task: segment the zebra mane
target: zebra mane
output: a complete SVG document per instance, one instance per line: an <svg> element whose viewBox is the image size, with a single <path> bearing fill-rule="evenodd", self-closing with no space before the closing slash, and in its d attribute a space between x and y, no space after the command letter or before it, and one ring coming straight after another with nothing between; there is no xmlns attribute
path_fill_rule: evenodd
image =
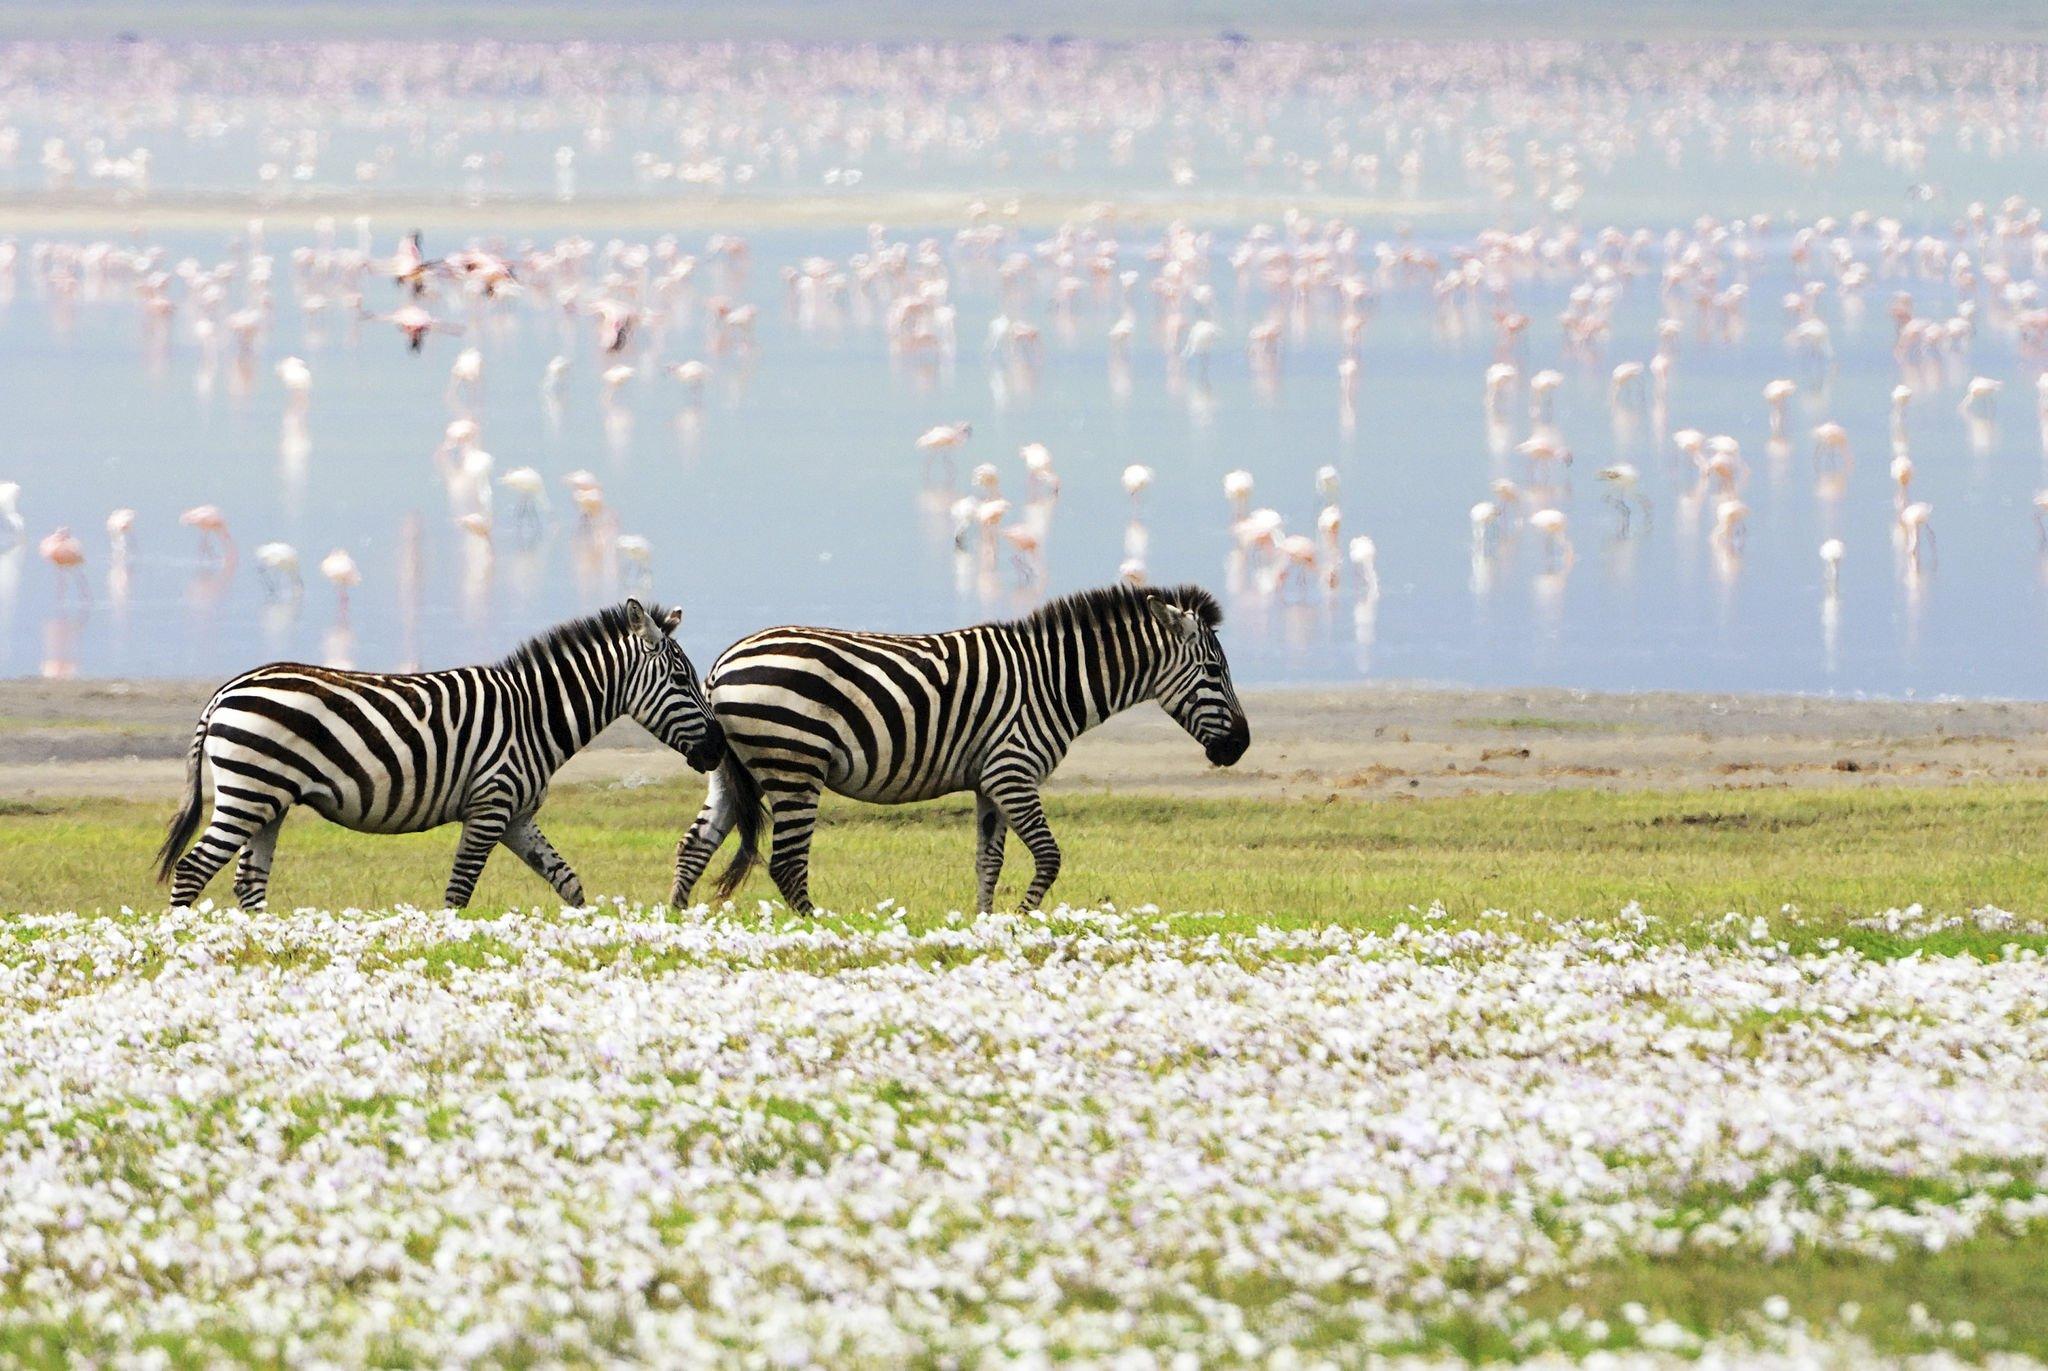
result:
<svg viewBox="0 0 2048 1371"><path fill-rule="evenodd" d="M1210 592L1197 585L1185 584L1167 587L1138 587L1123 582L1076 592L1047 601L1018 623L1036 628L1054 622L1064 616L1089 619L1135 608L1150 599L1160 599L1196 615L1205 626L1214 629L1221 625L1224 616L1220 604Z"/></svg>
<svg viewBox="0 0 2048 1371"><path fill-rule="evenodd" d="M497 663L502 669L549 660L562 647L618 639L629 633L627 604L622 601L585 616L558 624L526 640ZM664 606L644 600L642 605L652 620L658 623L667 612Z"/></svg>

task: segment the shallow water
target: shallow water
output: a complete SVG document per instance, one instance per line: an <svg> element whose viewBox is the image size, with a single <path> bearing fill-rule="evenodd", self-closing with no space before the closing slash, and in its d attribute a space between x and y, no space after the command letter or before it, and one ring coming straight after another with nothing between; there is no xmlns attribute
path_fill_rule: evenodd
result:
<svg viewBox="0 0 2048 1371"><path fill-rule="evenodd" d="M1578 559L1559 575L1534 531L1512 532L1475 568L1465 514L1495 474L1530 481L1525 459L1491 452L1479 394L1494 332L1477 311L1440 315L1425 284L1387 284L1366 331L1354 423L1340 411L1336 321L1317 311L1289 338L1278 383L1259 384L1237 341L1264 301L1236 285L1216 239L1220 344L1204 384L1141 336L1121 387L1108 360L1109 307L1083 298L1068 330L1040 297L1046 349L1034 379L987 356L980 341L1000 302L986 265L957 270L958 356L924 370L893 357L872 321L804 318L786 304L781 266L863 249L863 233L755 232L747 273L707 284L763 306L754 357L707 355L697 322L677 323L661 357L709 356L714 371L700 408L648 358L606 406L590 331L529 300L411 355L387 325L338 319L308 330L283 267L295 242L273 237L279 300L251 369L207 358L182 326L161 351L146 343L129 286L58 302L26 270L0 314L10 431L0 478L19 480L30 539L63 522L86 540L92 600L65 591L29 546L0 558L0 671L213 677L278 655L387 666L452 663L499 652L527 632L612 597L631 579L585 555L560 475L578 467L598 474L622 531L651 539L655 590L686 607L686 642L702 658L751 628L791 620L909 630L971 622L1114 577L1127 548L1123 466L1144 461L1159 473L1143 507L1154 580L1197 580L1226 593L1231 659L1243 681L1320 682L1370 678L1641 687L2038 696L2048 601L2030 500L2044 465L2030 407L2033 376L1996 329L1981 330L1969 365L1913 376L1914 497L1933 503L1934 555L1913 578L1894 547L1886 396L1899 377L1882 302L1897 282L1874 282L1857 312L1830 304L1837 356L1832 374L1789 355L1776 299L1800 282L1777 240L1752 278L1747 333L1732 342L1682 338L1664 425L1735 435L1751 463L1749 535L1737 555L1718 554L1707 536L1714 504L1648 412L1611 416L1606 375L1614 362L1651 355L1659 311L1654 272L1632 284L1598 359L1564 359L1553 323L1571 278L1523 281L1515 300L1536 321L1520 365L1563 370L1555 420L1576 456L1546 500L1569 513ZM1313 471L1328 462L1341 472L1344 531L1376 540L1382 596L1309 584L1266 594L1237 562L1220 479L1241 465L1292 528L1313 529ZM932 423L973 421L957 467L991 461L1020 507L1027 492L1019 445L1046 443L1061 476L1039 585L1002 553L988 560L955 551L940 470L928 482L913 440ZM549 478L546 532L524 547L500 491L495 558L459 529L432 455L453 410L444 395L451 359L472 342L486 357L477 417L497 471L530 464ZM310 582L303 603L271 603L248 551L269 538L297 545ZM1808 431L1827 416L1848 426L1856 459L1838 499L1818 495ZM1618 457L1638 464L1653 511L1623 539L1594 469ZM201 501L220 505L240 543L240 565L220 576L176 514ZM315 376L300 454L285 455L285 396L270 368L287 353L305 356ZM116 504L139 511L127 598L110 596L103 519ZM344 629L314 565L331 546L351 549L364 573ZM1956 400L1971 371L2006 379L2001 418L1972 434ZM1798 376L1789 450L1768 455L1763 381ZM1847 543L1838 603L1827 609L1815 547L1827 535ZM221 258L220 235L164 237L169 257ZM556 410L537 379L557 351L575 358ZM407 519L417 519L418 587L402 571ZM1508 403L1515 441L1528 429L1521 396ZM396 292L372 282L374 309Z"/></svg>
<svg viewBox="0 0 2048 1371"><path fill-rule="evenodd" d="M1025 611L1048 595L1107 581L1136 553L1154 581L1197 580L1225 594L1232 661L1247 682L1326 682L1375 677L1497 684L2041 696L2048 575L2032 501L2045 473L2035 380L2014 326L2048 269L2023 218L2002 242L1964 216L2048 172L2048 52L2038 48L1526 44L746 45L170 44L0 45L0 199L53 223L171 217L230 229L132 230L110 247L159 251L144 271L234 266L206 341L190 283L171 282L175 313L153 329L118 254L83 230L0 234L0 481L20 482L23 538L0 556L0 673L216 676L281 654L379 667L468 661L641 584L683 604L698 655L778 620L926 629ZM617 226L716 201L721 222L757 216L740 269L699 228L672 235L702 265L665 326L644 329L624 356L638 371L607 399L592 325L537 279L526 298L485 308L444 290L431 308L467 328L409 354L389 324L355 321L352 303L309 315L294 253L316 245L310 199L348 246L363 207L380 257L419 212L479 225L512 255L580 233L595 241L590 299ZM1140 326L1126 358L1108 342L1116 285L1055 260L1049 232L1020 226L978 252L960 236L970 200L1034 209L1092 199L1183 206L1205 230L1219 341L1206 367L1161 346L1158 229L1102 221L1065 245L1115 237ZM1357 242L1332 271L1373 285L1351 405L1336 378L1344 346L1330 280L1296 309L1230 260L1249 227L1233 197L1352 209ZM924 215L963 216L884 232L943 257L957 345L921 361L889 344L886 293L799 303L782 273L816 258L849 275L879 205ZM1283 586L1240 552L1220 482L1241 467L1291 531L1314 534L1320 466L1339 471L1342 536L1374 540L1381 593L1366 596L1352 568ZM489 547L455 524L477 497L448 484L434 452L457 414L474 414L496 474L529 465L546 477L549 510L528 521L499 487ZM1573 352L1559 320L1603 224L1647 234L1604 337ZM1488 227L1531 227L1549 248L1565 224L1584 229L1547 264L1443 306L1433 291ZM1660 290L1664 267L1749 215L1770 215L1748 266L1728 262L1710 287L1747 286L1737 327L1703 321L1698 281ZM1737 543L1710 537L1718 502L1670 436L1689 427L1741 441L1749 522ZM1044 556L1020 561L1000 539L956 551L953 503L985 461ZM1903 380L1916 391L1904 429L1934 536L1917 563L1899 548L1888 395ZM1975 307L1974 335L1933 363L1897 359L1888 305L1899 290L1936 323ZM1499 307L1527 313L1520 377L1491 426L1480 399ZM1527 379L1556 367L1555 430L1576 461L1546 476L1513 450L1533 427ZM1610 369L1652 357L1662 317L1679 318L1668 396L1609 402ZM1812 285L1834 347L1825 363L1789 348L1783 296ZM260 253L276 268L271 299L246 357L224 335ZM1466 513L1503 476L1529 488L1476 559ZM90 600L36 556L36 540L63 524L83 538ZM1596 470L1615 460L1639 466L1646 500L1625 537ZM293 543L307 573L303 598L266 585L251 553L269 539ZM232 568L202 553L180 510L218 504L239 543ZM715 297L759 308L755 346L718 350L708 320ZM983 343L998 314L1041 329L1034 360L998 359ZM351 551L364 575L346 615L314 567L330 548ZM1928 242L1933 268L1887 260L1862 210ZM561 477L584 468L601 480L612 523L581 522ZM948 463L926 463L913 444L929 426L965 420L974 434ZM116 505L138 511L128 574L116 576L103 520ZM1763 384L1796 379L1785 442L1770 444ZM1284 324L1277 372L1251 364L1246 332L1260 320ZM1844 424L1854 460L1838 472L1816 461L1813 428ZM1019 447L1043 442L1062 481L1056 501L1027 479ZM449 365L469 345L485 359L481 393L450 398ZM1570 564L1523 520L1546 505L1569 516ZM311 399L298 415L273 370L289 354L311 365ZM2004 382L1995 411L1958 412L1974 375ZM1839 595L1824 595L1818 545L1845 541ZM618 532L649 539L647 583L612 549ZM664 371L687 357L711 368L700 400ZM1158 471L1139 508L1118 485L1127 463ZM846 228L789 226L850 194ZM1381 247L1427 252L1427 270L1388 268ZM539 381L555 355L574 362L552 400ZM1834 247L1872 272L1860 290L1844 284ZM394 285L364 281L370 311L398 304ZM1839 215L1798 260L1794 230ZM1070 269L1080 294L1063 309L1051 288ZM1032 264L1006 288L1001 261Z"/></svg>

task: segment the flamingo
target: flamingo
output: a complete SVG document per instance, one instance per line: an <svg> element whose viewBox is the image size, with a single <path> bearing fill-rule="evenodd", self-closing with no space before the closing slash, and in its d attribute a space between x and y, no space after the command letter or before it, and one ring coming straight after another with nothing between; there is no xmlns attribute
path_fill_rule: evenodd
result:
<svg viewBox="0 0 2048 1371"><path fill-rule="evenodd" d="M1576 558L1568 534L1568 516L1557 508L1544 508L1529 514L1528 525L1545 537L1550 567L1554 570L1568 569Z"/></svg>
<svg viewBox="0 0 2048 1371"><path fill-rule="evenodd" d="M1469 511L1473 555L1484 556L1489 552L1502 511L1500 505L1490 501L1481 501L1472 505Z"/></svg>
<svg viewBox="0 0 2048 1371"><path fill-rule="evenodd" d="M273 597L282 589L288 589L294 600L302 598L304 591L299 555L291 544L279 541L271 541L259 545L253 552L265 585L266 595Z"/></svg>
<svg viewBox="0 0 2048 1371"><path fill-rule="evenodd" d="M218 507L210 504L202 504L182 511L179 522L198 531L200 535L200 550L203 556L213 556L230 561L234 555L234 545L225 517Z"/></svg>
<svg viewBox="0 0 2048 1371"><path fill-rule="evenodd" d="M1923 539L1931 548L1935 542L1930 520L1933 506L1922 500L1907 505L1898 512L1898 524L1904 539L1904 550L1914 569L1918 570Z"/></svg>
<svg viewBox="0 0 2048 1371"><path fill-rule="evenodd" d="M1769 408L1771 434L1773 438L1784 439L1787 420L1787 407L1790 400L1797 392L1797 384L1789 379L1780 378L1768 382L1763 389L1763 396Z"/></svg>
<svg viewBox="0 0 2048 1371"><path fill-rule="evenodd" d="M1635 465L1623 461L1601 468L1596 476L1611 487L1608 499L1621 517L1617 537L1626 538L1630 535L1631 521L1631 498L1640 504L1647 525L1650 515L1650 505L1647 497L1639 492L1640 471Z"/></svg>
<svg viewBox="0 0 2048 1371"><path fill-rule="evenodd" d="M4 525L9 535L9 541L19 541L26 531L25 521L19 510L21 488L18 483L11 481L0 482L0 525Z"/></svg>
<svg viewBox="0 0 2048 1371"><path fill-rule="evenodd" d="M1828 421L1819 425L1813 430L1814 448L1814 459L1817 465L1825 466L1847 461L1850 453L1849 439L1845 427L1838 422Z"/></svg>
<svg viewBox="0 0 2048 1371"><path fill-rule="evenodd" d="M451 404L458 402L465 394L473 396L482 379L484 366L483 352L474 347L466 347L459 352L451 366L447 397Z"/></svg>
<svg viewBox="0 0 2048 1371"><path fill-rule="evenodd" d="M1714 527L1710 536L1715 543L1726 550L1734 550L1740 546L1745 537L1747 520L1750 513L1749 506L1739 499L1727 498L1717 502Z"/></svg>
<svg viewBox="0 0 2048 1371"><path fill-rule="evenodd" d="M367 321L392 323L406 339L409 351L417 353L422 351L426 337L433 331L461 335L463 326L436 319L425 307L409 302L388 313L362 316Z"/></svg>
<svg viewBox="0 0 2048 1371"><path fill-rule="evenodd" d="M91 599L90 588L83 572L85 557L83 545L68 527L60 527L39 541L38 548L40 555L55 568L58 580L58 599L61 604L69 586L75 585L82 598Z"/></svg>
<svg viewBox="0 0 2048 1371"><path fill-rule="evenodd" d="M915 444L918 450L926 453L949 450L963 445L972 434L972 424L966 421L956 423L935 425L919 436Z"/></svg>
<svg viewBox="0 0 2048 1371"><path fill-rule="evenodd" d="M304 360L296 356L287 356L276 365L275 372L287 393L288 403L296 408L303 407L311 388L312 380L311 369Z"/></svg>
<svg viewBox="0 0 2048 1371"><path fill-rule="evenodd" d="M137 518L136 511L131 508L121 507L110 512L105 522L105 527L110 539L112 560L118 565L127 561L131 552L130 537Z"/></svg>
<svg viewBox="0 0 2048 1371"><path fill-rule="evenodd" d="M1347 555L1359 578L1361 595L1369 599L1379 596L1380 584L1376 562L1376 545L1371 537L1361 534L1352 538L1347 549Z"/></svg>
<svg viewBox="0 0 2048 1371"><path fill-rule="evenodd" d="M630 567L633 573L632 580L634 584L644 585L650 583L652 578L652 550L650 541L644 536L632 534L620 534L614 540L614 547L621 561Z"/></svg>
<svg viewBox="0 0 2048 1371"><path fill-rule="evenodd" d="M1152 467L1142 464L1133 464L1126 467L1122 474L1121 483L1135 510L1140 503L1143 495L1153 482L1154 474Z"/></svg>
<svg viewBox="0 0 2048 1371"><path fill-rule="evenodd" d="M2004 384L2000 381L1979 375L1972 378L1967 384L1964 396L1959 406L1961 411L1970 415L1987 415L1995 409L1996 398Z"/></svg>
<svg viewBox="0 0 2048 1371"><path fill-rule="evenodd" d="M1825 593L1831 599L1838 595L1839 568L1845 552L1843 541L1838 538L1830 538L1821 543L1818 553L1823 565Z"/></svg>
<svg viewBox="0 0 2048 1371"><path fill-rule="evenodd" d="M1612 369L1609 390L1609 402L1611 407L1618 408L1631 400L1640 397L1645 371L1642 363L1632 361L1619 364Z"/></svg>
<svg viewBox="0 0 2048 1371"><path fill-rule="evenodd" d="M336 587L339 618L347 618L350 606L350 590L361 583L362 578L354 558L344 549L336 548L323 558L319 568L322 575Z"/></svg>
<svg viewBox="0 0 2048 1371"><path fill-rule="evenodd" d="M1246 517L1254 489L1254 480L1249 470L1237 469L1226 474L1223 479L1223 491L1232 506L1235 519L1241 520Z"/></svg>
<svg viewBox="0 0 2048 1371"><path fill-rule="evenodd" d="M1027 469L1028 476L1033 482L1046 488L1049 493L1057 494L1060 486L1059 478L1052 468L1052 459L1048 448L1043 443L1033 443L1022 446L1019 454Z"/></svg>
<svg viewBox="0 0 2048 1371"><path fill-rule="evenodd" d="M608 354L616 354L624 350L640 320L640 311L631 305L613 299L600 299L587 307L587 312L598 318L601 349Z"/></svg>
<svg viewBox="0 0 2048 1371"><path fill-rule="evenodd" d="M687 389L691 403L701 402L705 381L709 373L707 365L699 360L692 359L669 365L668 370L670 375Z"/></svg>
<svg viewBox="0 0 2048 1371"><path fill-rule="evenodd" d="M538 528L545 510L545 480L537 470L528 465L509 470L498 478L498 484L511 491L514 497L513 513L515 518L524 526L530 529Z"/></svg>

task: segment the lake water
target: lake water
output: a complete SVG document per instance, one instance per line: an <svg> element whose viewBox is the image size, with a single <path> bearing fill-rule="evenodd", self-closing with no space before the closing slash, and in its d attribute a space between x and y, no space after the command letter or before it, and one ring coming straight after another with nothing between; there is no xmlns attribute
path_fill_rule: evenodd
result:
<svg viewBox="0 0 2048 1371"><path fill-rule="evenodd" d="M1886 306L1897 289L1937 321L1953 315L1960 294L1946 274L1884 264L1871 228L1837 230L1874 279L1846 292L1824 256L1792 261L1792 216L1872 207L1948 237L1960 186L2022 185L2039 147L1993 156L1941 129L1932 159L1952 180L1933 207L1900 196L1905 170L1854 146L1825 175L1758 155L1691 176L1644 148L1617 157L1588 195L1653 237L1594 347L1567 350L1558 321L1583 273L1569 265L1517 275L1510 303L1533 321L1514 358L1523 378L1556 367L1555 427L1576 458L1536 499L1567 514L1577 559L1560 573L1540 534L1506 517L1492 556L1474 562L1467 511L1497 477L1538 480L1514 446L1531 429L1525 388L1505 400L1506 444L1490 431L1480 393L1497 348L1489 297L1440 304L1429 274L1377 270L1375 244L1415 247L1451 269L1487 211L1353 218L1360 275L1374 283L1349 416L1340 402L1338 314L1325 290L1297 313L1231 266L1245 223L1206 224L1219 341L1206 369L1167 356L1144 283L1127 365L1114 364L1114 285L1090 282L1066 310L1053 301L1042 228L1016 228L990 253L955 239L965 220L887 226L888 240L936 244L957 313L954 355L916 362L890 346L880 308L800 305L781 273L816 257L843 265L872 246L865 228L754 226L743 266L719 266L703 229L674 234L703 264L667 330L623 354L638 372L605 400L594 328L539 292L483 311L449 294L432 307L467 326L409 353L390 325L302 311L291 254L316 242L305 215L279 215L260 245L275 263L274 297L247 367L195 337L189 303L155 336L125 275L53 286L39 243L161 249L160 267L247 260L245 235L223 229L9 233L20 251L0 301L0 479L20 483L25 539L0 556L0 672L214 677L280 655L381 667L470 661L622 592L635 576L581 530L563 475L593 472L620 531L648 539L654 593L685 606L685 640L701 661L744 632L779 621L922 630L1024 611L1047 595L1112 580L1131 549L1125 465L1156 469L1142 507L1149 576L1209 584L1227 600L1226 643L1241 681L1311 683L1380 679L1566 686L2039 696L2048 677L2048 571L2031 501L2045 479L2034 365L1987 288L1972 341L1938 363L1900 363ZM1338 469L1344 535L1374 539L1381 593L1364 597L1353 573L1268 591L1238 554L1222 476L1243 467L1290 529L1313 534L1321 466ZM1682 252L1706 203L1779 217L1745 270L1744 325L1732 334L1703 326L1689 286L1661 295L1668 231ZM455 414L473 413L497 474L530 465L549 486L544 525L523 531L500 488L491 550L463 529L434 453ZM956 549L949 508L976 462L994 463L1014 513L1044 529L1042 569ZM265 135L241 124L156 159L154 194L244 191ZM1710 537L1717 502L1669 435L1687 427L1740 440L1750 518L1738 549ZM1904 427L1934 536L1916 571L1898 547L1888 396L1903 378L1916 391ZM1610 369L1653 356L1665 315L1678 317L1668 404L1609 406ZM1782 297L1817 279L1834 355L1826 365L1789 348ZM544 196L559 127L506 131L502 179ZM34 541L62 523L84 541L89 601L37 557ZM251 553L268 539L294 544L306 568L303 600L268 591ZM1596 469L1631 461L1651 508L1623 538ZM9 108L28 148L91 119L13 92ZM707 305L715 295L759 309L753 347L714 351ZM203 502L222 509L240 553L225 573L177 514ZM574 201L476 237L546 245L578 230ZM1040 328L1034 368L990 355L982 341L999 313ZM1089 139L1047 182L1067 191L1115 183L1113 162ZM393 159L392 179L422 186L482 135ZM1044 443L1061 478L1057 500L1033 513L1020 447ZM109 586L108 511L138 511L125 594ZM971 421L948 481L913 446L933 424ZM628 136L583 161L584 185L632 190ZM363 573L346 617L314 566L333 547L349 550ZM1798 381L1785 445L1773 451L1761 387L1779 375ZM1246 357L1246 331L1268 317L1284 322L1278 374L1264 375ZM1154 278L1157 228L1115 228L1120 266ZM1810 431L1828 419L1846 427L1853 461L1838 474L1817 467ZM1965 233L1962 246L2030 283L2036 266L2022 241L2002 247ZM305 358L314 380L300 421L272 368L288 354ZM450 403L450 364L469 345L484 357L480 391ZM2005 383L1993 412L1960 413L1964 384L1978 374ZM1005 286L994 265L1010 252L1040 255L1028 292ZM328 161L357 159L361 112L337 117ZM710 367L700 402L662 368L689 357ZM920 185L910 162L878 157L869 186ZM1825 596L1817 545L1845 543L1838 595ZM1471 198L1448 153L1432 163L1435 191ZM26 196L47 180L25 152L5 175ZM390 253L406 223L372 219L376 252ZM539 383L555 355L572 360L553 401ZM1312 127L1312 101L1277 112L1280 129ZM958 184L984 162L962 158L927 179ZM370 280L367 308L392 309L399 291ZM646 242L655 234L589 226L586 237ZM439 229L428 250L450 251L474 235Z"/></svg>

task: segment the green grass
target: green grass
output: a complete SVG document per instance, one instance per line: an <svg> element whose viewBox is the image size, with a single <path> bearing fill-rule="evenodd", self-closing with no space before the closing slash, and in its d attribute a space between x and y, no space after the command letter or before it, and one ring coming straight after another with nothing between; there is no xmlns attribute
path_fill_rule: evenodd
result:
<svg viewBox="0 0 2048 1371"><path fill-rule="evenodd" d="M1876 957L1927 951L1993 956L2013 942L2048 950L2048 939L1963 929L1916 940L1846 925L1847 918L1913 902L1939 914L1993 904L2030 918L2048 915L2048 869L2037 856L2048 821L2048 786L1974 785L1926 789L1605 794L1591 791L1373 802L1202 800L1054 792L1047 807L1068 859L1058 894L1070 902L1229 912L1215 927L1332 922L1386 928L1441 900L1456 921L1490 908L1602 919L1634 900L1680 935L1731 938L1722 914L1768 915L1774 934L1802 951L1834 938ZM1853 1331L1884 1353L2013 1351L2048 1359L2048 1228L2007 1233L1995 1225L1938 1253L1903 1248L1890 1259L1799 1249L1778 1262L1695 1250L1608 1260L1519 1292L1474 1290L1531 1322L1521 1338L1487 1319L1430 1323L1414 1350L1498 1361L1539 1346L1576 1353L1635 1345L1640 1315L1707 1334L1737 1332L1761 1320L1766 1300L1784 1297L1795 1319L1832 1327L1858 1306ZM170 805L115 798L0 803L0 911L161 905L146 872ZM963 800L892 809L828 801L816 849L814 890L826 906L858 910L890 897L909 907L913 927L963 905L973 893L971 810ZM702 793L693 785L563 788L541 814L547 831L595 892L652 901L665 895L671 847ZM286 826L273 895L279 906L371 907L438 900L456 830L399 838L355 835L301 813ZM1676 1198L1677 1226L1690 1227L1768 1184L1854 1186L1882 1205L1951 1204L1965 1192L2004 1199L2032 1195L2038 1170L1991 1162L1963 1182L1856 1170L1819 1158L1811 1166L1734 1191L1704 1187ZM59 1349L94 1346L81 1326L0 1323L0 1360L57 1365ZM544 886L503 852L494 858L478 895L480 907L547 904ZM481 934L420 950L429 970L501 962L510 949ZM1240 1281L1202 1294L1280 1310L1322 1297L1280 1278L1264 1291ZM748 1164L769 1171L836 1146L829 1129L810 1142L779 1134L756 1145ZM171 1351L174 1360L247 1359L234 1329L202 1329ZM342 1111L383 1109L386 1100L295 1102L308 1137ZM1785 1017L1760 1010L1732 1021L1738 1034L1764 1038L1787 1027ZM809 1103L764 1099L766 1113L794 1123L821 1121ZM1015 843L1005 892L1014 900L1026 865ZM1332 1306L1329 1346L1344 1346L1349 1327ZM910 1120L923 1106L912 1092L889 1102ZM1543 727L1542 722L1487 720L1485 726ZM772 893L758 876L745 897ZM230 899L225 878L209 893Z"/></svg>
<svg viewBox="0 0 2048 1371"><path fill-rule="evenodd" d="M2030 918L2048 913L2048 866L2039 857L2048 822L2048 786L1988 785L1930 789L1606 794L1593 791L1375 802L1176 799L1054 792L1047 809L1066 856L1055 899L1078 904L1155 905L1169 912L1228 911L1231 923L1392 925L1439 900L1458 918L1492 909L1559 916L1609 916L1631 900L1678 928L1733 912L1776 918L1789 903L1809 919L1806 936L1841 935L1876 953L1908 950L1903 939L1871 930L1841 930L1842 919L1917 902L1934 912L1961 912L1990 903ZM112 799L54 800L0 806L0 911L161 907L165 897L148 873L170 804ZM861 910L893 898L922 920L973 902L971 807L962 799L889 809L828 800L813 852L813 895L825 909ZM378 908L439 901L458 830L400 837L351 834L301 810L286 821L272 884L274 907ZM541 813L542 825L593 894L650 902L666 898L672 847L699 803L694 786L560 789ZM489 865L475 903L484 908L547 904L550 892L503 850ZM1994 950L2011 936L1957 930L1942 951ZM1020 896L1029 861L1012 840L1002 899ZM772 886L757 874L741 898L772 897ZM225 875L208 892L223 903L233 898Z"/></svg>
<svg viewBox="0 0 2048 1371"><path fill-rule="evenodd" d="M1817 1326L1842 1324L1844 1306L1854 1306L1854 1331L1880 1351L1900 1356L1942 1348L1964 1354L2006 1351L2048 1361L2048 1233L2037 1228L2022 1234L1989 1233L1936 1252L1903 1248L1890 1260L1839 1253L1803 1253L1779 1262L1758 1262L1753 1255L1690 1254L1668 1258L1638 1258L1606 1264L1566 1282L1546 1283L1517 1303L1534 1317L1552 1319L1572 1307L1607 1324L1610 1334L1597 1345L1626 1347L1635 1341L1623 1306L1640 1304L1652 1320L1667 1318L1699 1334L1739 1328L1773 1296L1785 1298L1795 1316ZM1973 1337L1957 1337L1950 1331L1959 1320L1976 1325ZM1921 1305L1925 1319L1916 1322L1911 1311Z"/></svg>

